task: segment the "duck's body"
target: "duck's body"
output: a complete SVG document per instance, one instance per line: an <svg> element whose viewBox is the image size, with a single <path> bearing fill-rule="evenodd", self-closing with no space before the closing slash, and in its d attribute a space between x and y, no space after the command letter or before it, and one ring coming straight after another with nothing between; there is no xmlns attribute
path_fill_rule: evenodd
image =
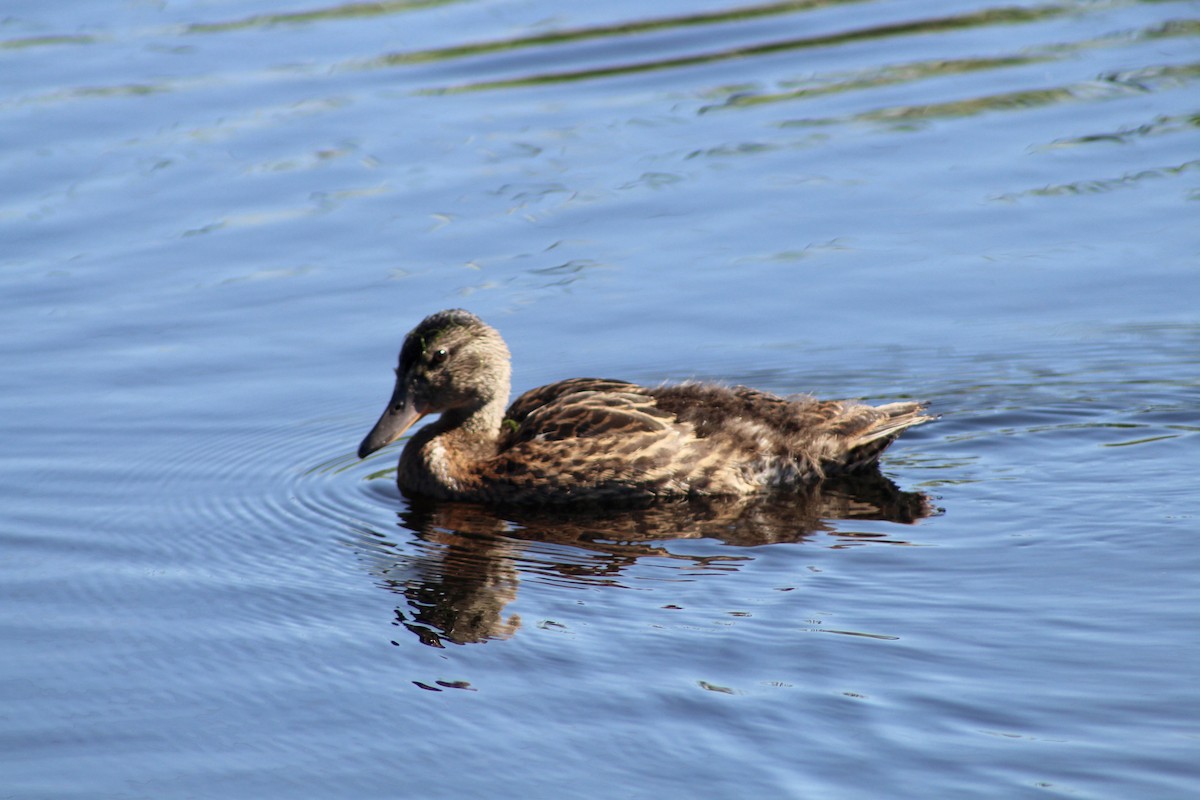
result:
<svg viewBox="0 0 1200 800"><path fill-rule="evenodd" d="M436 498L499 503L536 504L662 497L744 495L774 488L785 488L873 467L884 449L906 428L928 421L919 402L902 402L875 407L847 402L784 398L749 388L693 383L651 388L616 380L580 378L561 381L526 392L505 410L509 389L509 353L498 333L467 311L441 311L425 319L404 341L392 402L358 449L361 458L395 440L424 414L441 413L440 419L412 436L401 456L396 480L402 490Z"/></svg>

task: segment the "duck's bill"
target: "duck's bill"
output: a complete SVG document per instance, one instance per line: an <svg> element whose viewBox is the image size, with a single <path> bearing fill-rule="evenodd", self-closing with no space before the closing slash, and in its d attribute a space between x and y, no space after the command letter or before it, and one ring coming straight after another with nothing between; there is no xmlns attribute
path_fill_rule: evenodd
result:
<svg viewBox="0 0 1200 800"><path fill-rule="evenodd" d="M401 436L415 423L425 416L425 412L417 410L412 402L408 401L404 386L398 385L388 406L372 429L360 444L356 455L361 459L393 442Z"/></svg>

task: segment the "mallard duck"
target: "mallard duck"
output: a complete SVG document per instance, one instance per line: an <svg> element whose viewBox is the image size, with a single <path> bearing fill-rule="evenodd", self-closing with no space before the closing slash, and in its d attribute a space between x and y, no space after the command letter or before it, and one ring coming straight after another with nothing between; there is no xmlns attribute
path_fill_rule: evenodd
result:
<svg viewBox="0 0 1200 800"><path fill-rule="evenodd" d="M754 389L695 382L649 387L617 380L586 378L564 380L527 391L506 409L510 388L510 351L497 331L466 310L446 310L429 315L406 336L400 353L394 392L385 411L357 450L361 459L394 441L425 415L440 414L439 419L411 436L400 457L396 480L402 491L439 499L508 504L557 504L565 502L691 496L736 496L809 484L829 476L849 474L875 466L883 450L907 428L930 420L918 402L897 402L875 407L858 403L782 397Z"/></svg>

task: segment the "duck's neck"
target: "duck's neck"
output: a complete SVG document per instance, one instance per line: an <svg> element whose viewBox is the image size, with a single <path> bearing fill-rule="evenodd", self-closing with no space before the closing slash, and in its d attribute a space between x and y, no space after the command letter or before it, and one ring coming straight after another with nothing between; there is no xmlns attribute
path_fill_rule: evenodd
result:
<svg viewBox="0 0 1200 800"><path fill-rule="evenodd" d="M506 408L506 396L498 396L478 407L465 409L454 409L444 412L434 426L438 431L438 435L456 435L459 441L487 441L494 442L497 438Z"/></svg>
<svg viewBox="0 0 1200 800"><path fill-rule="evenodd" d="M500 396L475 409L454 409L442 413L439 419L416 434L402 456L401 472L407 465L418 490L435 496L449 497L468 492L479 483L479 473L484 461L496 455L498 437L506 406L506 397ZM414 463L404 464L410 458L410 447Z"/></svg>

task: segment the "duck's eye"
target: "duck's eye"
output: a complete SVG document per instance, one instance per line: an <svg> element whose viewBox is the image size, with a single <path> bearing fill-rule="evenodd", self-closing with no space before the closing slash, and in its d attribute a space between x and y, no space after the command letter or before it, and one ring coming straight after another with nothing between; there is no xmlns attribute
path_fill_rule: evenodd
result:
<svg viewBox="0 0 1200 800"><path fill-rule="evenodd" d="M433 366L438 366L444 363L447 359L449 354L446 349L442 348L434 352L430 357L430 364Z"/></svg>

